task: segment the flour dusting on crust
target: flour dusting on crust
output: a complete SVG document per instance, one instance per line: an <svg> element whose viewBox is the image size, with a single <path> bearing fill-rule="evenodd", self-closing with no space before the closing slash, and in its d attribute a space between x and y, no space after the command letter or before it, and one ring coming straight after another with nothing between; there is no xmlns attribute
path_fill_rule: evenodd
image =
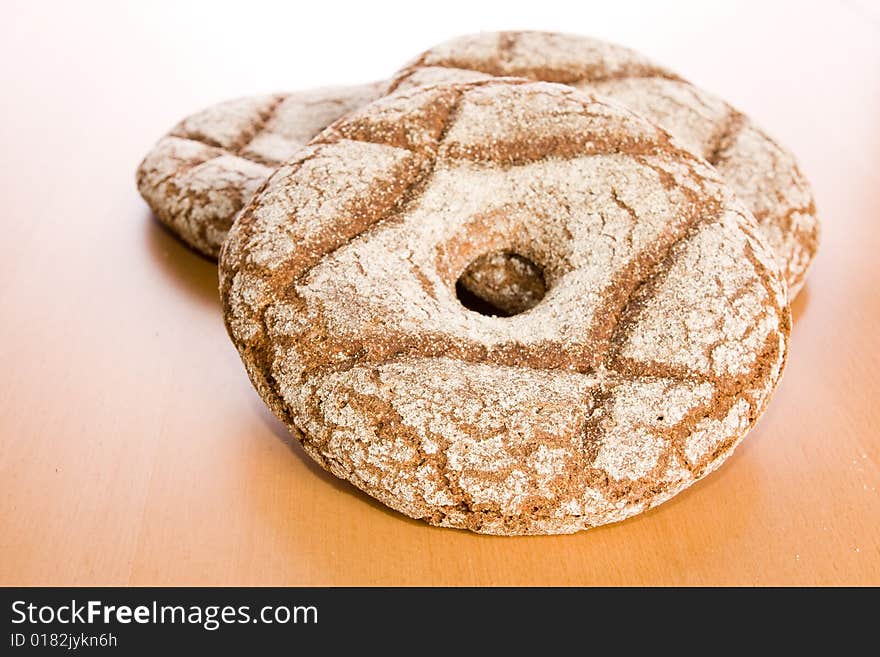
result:
<svg viewBox="0 0 880 657"><path fill-rule="evenodd" d="M259 392L320 464L395 509L434 524L496 534L566 533L620 520L667 500L721 464L762 413L785 363L790 319L784 281L751 216L708 165L660 130L621 107L562 85L498 79L402 90L335 123L275 174L242 211L220 256L221 289L228 329ZM518 252L542 268L547 294L534 307L511 317L488 317L464 308L455 295L455 283L470 262L496 251Z"/></svg>
<svg viewBox="0 0 880 657"><path fill-rule="evenodd" d="M216 258L237 213L272 172L325 127L343 115L379 97L386 87L381 83L346 87L330 87L288 94L259 96L223 102L185 118L154 146L139 166L137 173L138 189L158 218L190 246L209 257Z"/></svg>

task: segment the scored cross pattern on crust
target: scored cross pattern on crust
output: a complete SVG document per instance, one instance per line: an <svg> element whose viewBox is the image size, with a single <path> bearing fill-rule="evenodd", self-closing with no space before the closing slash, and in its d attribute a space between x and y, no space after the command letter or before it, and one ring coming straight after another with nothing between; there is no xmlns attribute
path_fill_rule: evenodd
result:
<svg viewBox="0 0 880 657"><path fill-rule="evenodd" d="M242 212L221 254L221 286L227 325L257 390L320 464L397 510L436 524L501 534L569 532L621 519L662 502L714 469L727 457L762 412L784 365L790 323L784 285L752 220L706 165L639 117L603 101L553 85L498 79L402 91L338 122L277 171ZM454 282L469 261L504 246L542 265L548 282L547 296L531 310L510 318L485 317L464 309L454 296Z"/></svg>
<svg viewBox="0 0 880 657"><path fill-rule="evenodd" d="M380 83L346 87L332 87L303 92L251 97L224 102L184 119L156 144L138 169L138 188L158 217L189 244L207 256L216 257L236 214L255 191L273 171L326 126L347 113L368 103L382 95L385 86Z"/></svg>

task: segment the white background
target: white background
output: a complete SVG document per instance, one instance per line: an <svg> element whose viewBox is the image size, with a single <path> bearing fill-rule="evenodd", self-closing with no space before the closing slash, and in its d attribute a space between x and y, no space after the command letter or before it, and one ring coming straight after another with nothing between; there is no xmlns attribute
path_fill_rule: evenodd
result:
<svg viewBox="0 0 880 657"><path fill-rule="evenodd" d="M840 0L823 3L845 7L849 20L831 22L817 34L814 20L803 34L803 49L791 49L791 39L778 40L779 31L795 33L803 29L801 15L811 7L809 2L609 2L534 0L530 2L339 2L316 0L309 2L83 2L69 3L5 2L0 27L0 80L4 94L2 130L15 130L13 106L19 104L45 114L47 129L64 121L65 114L94 117L87 129L101 129L107 113L124 113L128 105L139 104L128 127L144 150L181 116L228 97L314 86L363 82L389 76L416 54L436 43L464 32L506 29L538 29L582 33L613 40L638 49L751 114L787 144L813 117L803 105L815 93L832 93L841 62L851 57L876 57L876 52L830 52L819 58L820 69L802 66L805 53L813 55L851 29L880 32L880 7L875 0Z"/></svg>

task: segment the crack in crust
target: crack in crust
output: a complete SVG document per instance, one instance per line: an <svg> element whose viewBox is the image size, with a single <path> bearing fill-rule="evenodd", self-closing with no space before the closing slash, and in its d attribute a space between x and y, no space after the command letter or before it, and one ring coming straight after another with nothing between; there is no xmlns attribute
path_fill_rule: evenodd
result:
<svg viewBox="0 0 880 657"><path fill-rule="evenodd" d="M747 124L748 120L743 114L732 109L727 119L723 124L717 135L711 143L705 149L704 159L712 165L717 166L722 159L729 156L728 151L732 142L739 133Z"/></svg>
<svg viewBox="0 0 880 657"><path fill-rule="evenodd" d="M220 256L221 290L227 327L260 394L321 465L399 511L434 524L502 534L571 532L624 518L661 503L720 465L762 413L784 367L790 321L784 284L750 217L701 162L652 126L596 99L553 84L496 79L402 91L338 122L269 179L241 213ZM513 245L544 268L549 290L538 306L506 320L473 315L456 303L453 283L474 255Z"/></svg>

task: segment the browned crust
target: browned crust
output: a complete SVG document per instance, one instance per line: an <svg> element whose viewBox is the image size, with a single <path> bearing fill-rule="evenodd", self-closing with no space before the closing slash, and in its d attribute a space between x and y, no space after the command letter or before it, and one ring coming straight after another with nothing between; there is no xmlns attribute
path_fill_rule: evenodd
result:
<svg viewBox="0 0 880 657"><path fill-rule="evenodd" d="M359 86L322 90L231 100L206 109L181 121L162 137L140 163L136 175L137 188L159 220L188 245L209 258L216 259L235 216L256 189L291 154L285 150L283 156L263 153L251 147L257 138L270 132L271 123L284 103L312 95L325 105L338 105L338 113L330 112L331 120L382 94L385 82ZM222 126L224 122L232 123L230 134L224 133L222 141L212 134L210 128ZM322 123L306 137L312 137L327 125ZM303 101L302 115L309 114L309 102ZM212 115L206 120L210 125L200 125L199 117Z"/></svg>
<svg viewBox="0 0 880 657"><path fill-rule="evenodd" d="M686 165L696 188L685 188L660 167L666 185L687 190L690 211L673 221L658 242L639 255L607 286L598 321L583 348L550 341L530 346L514 341L491 346L427 331L410 333L388 330L355 336L334 334L321 308L308 307L297 291L316 265L355 240L369 239L370 233L392 222L416 201L438 160L459 155L444 144L462 95L474 90L531 85L526 81L491 80L411 92L412 96L435 94L417 122L425 128L417 139L415 126L400 130L383 122L381 110L369 108L336 124L315 139L313 148L275 174L242 212L220 258L221 290L227 327L258 390L270 406L302 440L307 452L332 473L347 479L390 506L431 523L505 534L568 532L616 520L662 502L719 465L763 412L784 364L790 320L779 272L753 251L765 251L748 217L738 209L737 224L748 239L747 255L769 300L765 310L780 322L756 352L752 366L736 375L693 371L671 364L629 360L619 351L627 333L693 236L731 207L712 190L720 189L701 162L654 129L652 138L599 134L588 140L576 137L562 149L559 139L495 143L480 151L479 159L501 168L544 159L575 157L579 154L617 153L645 166L647 153ZM333 373L371 370L380 381L380 366L453 358L461 363L553 373L574 371L597 377L597 384L582 401L583 448L576 465L571 465L550 484L555 493L529 496L523 504L528 511L510 515L498 504L476 499L451 476L446 458L451 439L441 433L431 435L440 447L429 453L388 400L370 393L338 389L333 403L346 406L370 425L377 438L398 440L412 448L412 456L398 465L401 470L427 468L435 474L426 477L452 501L440 506L407 501L377 482L387 473L368 463L351 461L327 442L335 429L310 389ZM399 160L390 184L376 185L353 206L343 206L326 238L316 238L295 242L290 256L263 266L253 259L255 246L272 237L257 227L256 213L294 181L300 168L334 145L352 139L406 150L410 155ZM684 386L711 385L711 397L662 432L667 445L651 470L635 480L615 480L606 470L592 465L597 449L617 421L611 405L620 386L635 381L662 381ZM722 421L741 400L750 408L744 422L695 462L688 461L685 444L701 422ZM614 510L587 516L558 516L559 494L586 486L601 488ZM276 331L277 318L266 314L279 303L309 322L289 338ZM562 437L548 434L535 436L510 454L515 461ZM587 113L599 101L557 88L538 85L535 89L579 102ZM292 387L304 386L305 406L295 411L283 400ZM661 475L673 460L690 473L689 478L666 481ZM282 360L292 349L296 354L300 374L286 371ZM252 281L243 287L254 299L242 303L235 280L242 275ZM511 471L502 469L486 477L487 484L500 486ZM636 212L615 194L615 201L626 213ZM459 425L462 431L480 436L477 426ZM444 278L449 286L458 272L448 271ZM313 429L316 422L330 432L320 434ZM421 271L420 284L432 287Z"/></svg>

